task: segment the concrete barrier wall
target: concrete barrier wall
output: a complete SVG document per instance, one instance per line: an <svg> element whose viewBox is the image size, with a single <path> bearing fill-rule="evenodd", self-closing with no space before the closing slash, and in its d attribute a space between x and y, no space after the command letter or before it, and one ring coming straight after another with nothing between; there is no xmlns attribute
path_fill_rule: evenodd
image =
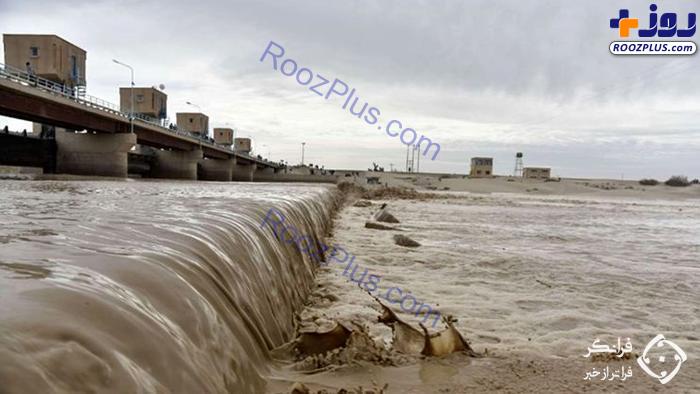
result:
<svg viewBox="0 0 700 394"><path fill-rule="evenodd" d="M155 158L151 166L150 176L154 178L179 179L197 180L197 173L198 163L202 158L202 149L196 149L191 151L181 151L155 150Z"/></svg>
<svg viewBox="0 0 700 394"><path fill-rule="evenodd" d="M126 177L128 170L128 161L127 156L128 152L136 143L136 134L105 134L77 133L56 129L56 144L57 148L56 159L56 173L118 177Z"/></svg>
<svg viewBox="0 0 700 394"><path fill-rule="evenodd" d="M280 172L274 173L257 171L255 175L254 182L297 182L320 183L336 183L338 178L332 175L318 175L292 174Z"/></svg>

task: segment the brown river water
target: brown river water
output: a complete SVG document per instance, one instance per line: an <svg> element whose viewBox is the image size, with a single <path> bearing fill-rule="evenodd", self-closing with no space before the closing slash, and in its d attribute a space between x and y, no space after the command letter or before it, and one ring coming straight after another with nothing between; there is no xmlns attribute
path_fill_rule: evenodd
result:
<svg viewBox="0 0 700 394"><path fill-rule="evenodd" d="M313 264L296 250L276 240L270 232L260 228L261 219L270 207L277 207L297 227L320 238L328 229L335 202L328 186L167 182L51 181L0 181L0 393L109 392L254 393L264 391L269 358L268 350L293 338L293 312L299 309L313 282Z"/></svg>
<svg viewBox="0 0 700 394"><path fill-rule="evenodd" d="M85 392L128 393L287 393L292 382L302 381L314 389L382 385L389 382L389 393L536 392L696 392L700 386L700 204L695 200L648 200L456 193L449 199L389 201L389 207L401 222L396 231L367 230L363 224L379 206L345 208L333 219L339 204L333 186L274 184L131 181L0 181L0 393L62 393ZM454 355L440 359L399 355L391 350L391 329L377 321L378 302L342 275L344 266L332 262L319 269L309 257L277 239L260 221L273 206L302 233L343 246L364 267L381 276L380 290L393 286L459 320L454 324L483 358ZM582 356L596 337L607 343L630 336L636 357L648 341L660 332L684 349L689 357L672 383L663 386L639 370L634 359L592 362ZM320 360L280 359L278 351L295 338L295 319L302 327L326 329L337 322L364 326L376 345L390 350L377 363L360 348ZM586 371L608 365L634 367L634 379L624 382L584 382ZM419 241L422 246L410 249L395 245L391 237L399 232ZM399 317L417 326L418 318L391 304Z"/></svg>
<svg viewBox="0 0 700 394"><path fill-rule="evenodd" d="M323 387L356 387L358 383L389 383L390 392L406 393L553 392L625 392L700 393L700 199L615 198L602 192L585 196L449 193L452 198L442 199L388 201L390 211L401 221L396 232L367 229L363 224L379 206L345 208L334 223L334 236L326 241L339 244L356 256L355 263L382 277L377 290L371 294L380 297L393 286L459 320L454 325L484 357L392 358L390 368L366 362L362 368L334 368L346 362L327 358L316 365L328 367L324 372L303 377L290 371L288 381L300 380ZM301 313L306 326L330 327L332 321L359 322L368 327L371 336L388 348L392 344L392 331L378 320L377 301L347 275L346 266L332 262L319 271L311 303ZM658 333L682 348L688 357L673 380L663 385L642 371L635 360ZM632 344L631 358L595 359L583 357L595 339L608 346L618 346L617 339ZM401 318L417 327L421 319L413 314L412 300L400 304L395 292L392 303L384 300ZM606 370L623 369L634 374L626 380L583 380L587 372ZM667 362L652 366L657 372L674 368L673 355L667 347L653 350L653 356L664 356ZM392 236L399 232L421 243L419 248L407 248L395 245ZM431 333L443 329L443 325L431 328ZM353 358L364 359L362 350Z"/></svg>

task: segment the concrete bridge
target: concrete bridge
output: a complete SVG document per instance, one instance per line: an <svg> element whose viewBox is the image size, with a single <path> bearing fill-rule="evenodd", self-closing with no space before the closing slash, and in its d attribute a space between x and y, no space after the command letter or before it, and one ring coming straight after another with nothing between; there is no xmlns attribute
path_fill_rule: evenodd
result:
<svg viewBox="0 0 700 394"><path fill-rule="evenodd" d="M189 133L170 129L148 119L137 117L133 119L133 135L130 131L132 125L128 114L124 113L115 105L88 95L75 96L61 85L38 77L14 70L0 63L0 115L56 127L55 136L55 173L120 177L126 177L129 170L129 156L142 154L148 156L149 176L159 178L228 181L254 181L256 174L264 181L276 180L275 173L285 172L281 165L240 152L194 136ZM4 161L12 155L11 148L6 146L3 150L9 150L0 159L0 164L13 165ZM86 130L86 132L76 132L72 130Z"/></svg>

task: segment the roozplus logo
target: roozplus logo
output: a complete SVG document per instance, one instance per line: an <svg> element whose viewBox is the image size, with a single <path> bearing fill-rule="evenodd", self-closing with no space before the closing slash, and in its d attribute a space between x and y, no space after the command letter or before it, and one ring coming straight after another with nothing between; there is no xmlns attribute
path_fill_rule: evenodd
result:
<svg viewBox="0 0 700 394"><path fill-rule="evenodd" d="M665 12L659 16L657 12L659 8L656 4L651 4L649 8L648 28L641 28L640 18L632 17L629 9L620 9L617 17L610 19L609 24L611 29L617 30L619 37L625 39L630 38L634 31L639 38L652 38L656 37L664 39L681 38L689 38L694 36L696 32L696 13L687 13L687 24L683 24L686 20L685 15L679 15L673 12ZM610 52L616 55L693 55L697 49L696 43L690 41L654 41L616 41L610 44Z"/></svg>

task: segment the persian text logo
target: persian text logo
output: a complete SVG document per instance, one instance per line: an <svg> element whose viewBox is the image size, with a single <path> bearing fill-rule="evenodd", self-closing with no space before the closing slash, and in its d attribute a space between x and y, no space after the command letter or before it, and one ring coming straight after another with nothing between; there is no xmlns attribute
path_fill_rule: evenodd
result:
<svg viewBox="0 0 700 394"><path fill-rule="evenodd" d="M587 358L591 357L591 361L613 361L630 360L632 355L632 344L630 338L627 338L623 347L621 339L619 336L617 342L617 346L613 345L601 344L600 339L596 338L591 345L587 348L588 352L583 357ZM598 370L598 366L593 368L587 372L583 379L589 381L597 380L604 381L611 381L618 379L621 381L625 381L633 376L631 365L621 365L617 368L606 365L604 369Z"/></svg>
<svg viewBox="0 0 700 394"><path fill-rule="evenodd" d="M676 37L685 38L693 37L696 31L696 13L688 13L688 29L678 29L678 18L676 13L663 13L659 19L656 13L658 8L656 4L651 4L650 8L649 25L649 29L639 29L639 18L630 18L630 13L628 9L620 9L618 18L610 19L610 28L618 29L620 38L628 38L632 29L637 29L638 37L649 38L653 37L668 38Z"/></svg>
<svg viewBox="0 0 700 394"><path fill-rule="evenodd" d="M679 371L681 366L687 359L687 355L679 346L672 342L665 339L665 338L662 334L658 334L646 346L642 355L637 360L637 361L642 370L652 377L658 379L662 385L671 381ZM675 353L673 358L678 362L670 373L665 370L663 370L658 374L650 368L651 361L648 354L653 347L661 348L666 345L668 345ZM659 356L658 361L663 364L666 360L665 356Z"/></svg>
<svg viewBox="0 0 700 394"><path fill-rule="evenodd" d="M620 38L628 39L634 30L639 38L649 38L658 37L663 39L675 38L689 38L694 36L696 32L696 22L697 18L695 13L687 13L687 29L679 25L679 18L677 14L672 12L663 13L659 18L657 11L659 7L655 4L650 4L649 28L640 28L640 18L631 17L629 9L620 9L617 18L610 19L610 28L617 30ZM693 55L697 50L697 45L691 41L616 41L610 44L610 52L616 55Z"/></svg>

